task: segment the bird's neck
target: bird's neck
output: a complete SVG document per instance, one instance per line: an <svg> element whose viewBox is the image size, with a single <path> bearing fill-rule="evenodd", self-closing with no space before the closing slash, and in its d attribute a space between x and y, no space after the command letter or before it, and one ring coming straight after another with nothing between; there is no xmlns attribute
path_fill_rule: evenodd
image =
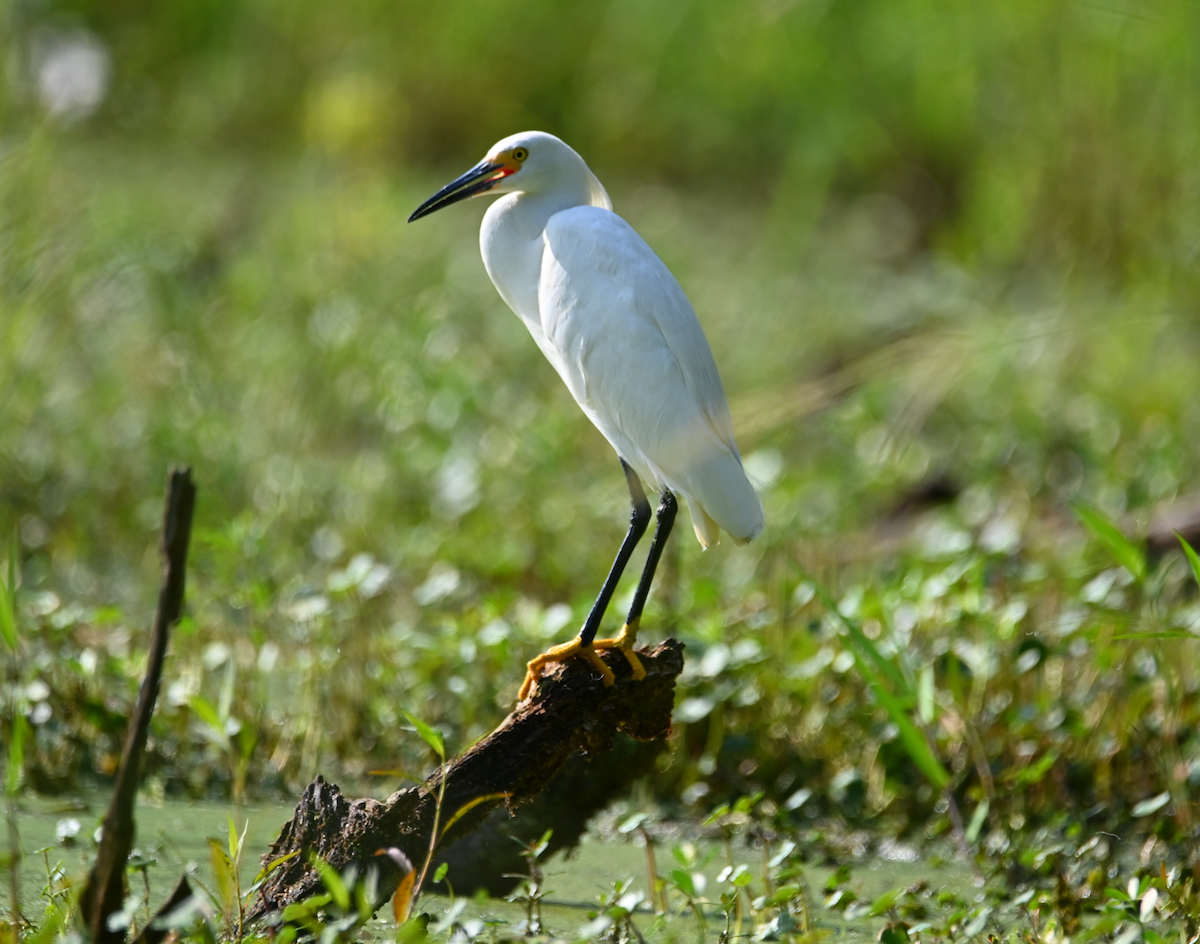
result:
<svg viewBox="0 0 1200 944"><path fill-rule="evenodd" d="M498 224L502 218L505 231L514 237L530 240L540 238L550 217L561 211L579 206L594 206L611 209L611 202L601 183L585 168L583 173L570 185L555 186L539 192L516 192L504 195L491 206L485 218L485 226L489 218L494 218Z"/></svg>
<svg viewBox="0 0 1200 944"><path fill-rule="evenodd" d="M531 193L519 192L506 194L493 203L485 215L480 232L481 253L489 275L503 299L522 319L537 340L542 343L540 317L537 298L543 248L543 233L549 220L554 214L577 206L594 205L612 209L603 187L589 172L590 181L582 178L578 187L558 187L549 192Z"/></svg>

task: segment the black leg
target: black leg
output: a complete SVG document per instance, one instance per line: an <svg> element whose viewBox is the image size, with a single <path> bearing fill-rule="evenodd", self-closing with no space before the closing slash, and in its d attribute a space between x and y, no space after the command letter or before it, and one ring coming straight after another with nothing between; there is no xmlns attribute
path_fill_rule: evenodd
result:
<svg viewBox="0 0 1200 944"><path fill-rule="evenodd" d="M648 526L651 515L651 509L640 480L623 458L621 464L625 474L631 497L632 507L630 526L607 577L579 634L579 641L584 645L590 645L594 639L615 589L633 551ZM658 528L655 537L655 545L659 541L658 532L662 530L662 511L660 507ZM645 599L640 584L637 598ZM658 558L652 546L651 553L656 564ZM653 566L648 562L649 574L653 576ZM643 581L649 582L644 574Z"/></svg>
<svg viewBox="0 0 1200 944"><path fill-rule="evenodd" d="M631 668L631 676L635 681L644 678L646 673L632 647L636 639L636 622L641 613L664 544L670 531L677 507L676 500L670 492L664 492L658 512L658 522L653 541L630 614L630 621L614 639L595 640L595 636L612 596L633 551L649 524L651 509L640 480L626 462L621 460L632 500L630 527L610 571L577 638L569 642L555 646L528 662L526 676L518 694L518 701L522 701L533 692L546 665L576 656L586 658L608 687L615 683L615 675L597 650L617 648L622 650Z"/></svg>
<svg viewBox="0 0 1200 944"><path fill-rule="evenodd" d="M655 531L642 574L631 606L626 619L626 625L635 631L646 602L660 557L670 534L678 508L677 500L671 491L664 489L657 513L657 522Z"/></svg>

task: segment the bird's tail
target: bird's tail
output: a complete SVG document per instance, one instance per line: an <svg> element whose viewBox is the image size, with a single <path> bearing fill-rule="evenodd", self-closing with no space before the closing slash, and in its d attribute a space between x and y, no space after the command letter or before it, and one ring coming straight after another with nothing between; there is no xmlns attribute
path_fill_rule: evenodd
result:
<svg viewBox="0 0 1200 944"><path fill-rule="evenodd" d="M736 455L726 452L713 456L693 467L684 493L689 502L695 531L699 541L706 548L717 543L722 527L738 545L744 544L758 536L764 528L764 516L761 501Z"/></svg>

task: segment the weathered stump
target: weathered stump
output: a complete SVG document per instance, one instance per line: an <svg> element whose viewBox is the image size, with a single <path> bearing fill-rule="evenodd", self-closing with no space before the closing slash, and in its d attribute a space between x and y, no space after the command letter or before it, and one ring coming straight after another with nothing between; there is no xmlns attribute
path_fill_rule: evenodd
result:
<svg viewBox="0 0 1200 944"><path fill-rule="evenodd" d="M676 679L683 667L683 645L672 639L640 654L647 678L633 682L626 659L617 651L602 654L618 676L615 685L606 688L582 659L555 666L542 680L535 695L519 705L491 734L448 762L440 822L443 826L479 797L487 797L458 818L438 842L441 848L476 829L502 803L511 810L536 798L569 759L581 751L592 757L610 750L619 732L641 741L661 740L669 734ZM293 852L300 853L273 869L246 918L253 921L321 892L322 881L310 862L315 854L340 871L355 863L361 875L374 868L378 875L376 908L391 897L403 876L393 859L377 852L395 847L419 868L430 845L442 776L440 768L421 786L398 791L385 800L344 798L339 789L319 776L307 787L292 817L262 860L265 865Z"/></svg>
<svg viewBox="0 0 1200 944"><path fill-rule="evenodd" d="M504 898L520 884L529 867L523 856L525 848L539 840L549 830L551 834L543 856L576 848L591 818L629 791L634 783L654 770L659 755L666 749L666 741L637 742L621 734L599 763L583 753L573 754L536 799L522 806L515 815L502 806L495 808L475 830L447 848L437 850L433 862L434 869L444 862L448 867L447 882L458 895L469 895L481 890L494 898ZM448 886L444 883L427 886L430 890L445 894Z"/></svg>

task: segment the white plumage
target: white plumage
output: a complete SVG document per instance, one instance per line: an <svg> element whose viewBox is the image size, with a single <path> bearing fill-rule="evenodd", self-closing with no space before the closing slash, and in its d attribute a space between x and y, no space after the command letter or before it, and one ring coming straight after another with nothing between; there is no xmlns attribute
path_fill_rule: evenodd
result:
<svg viewBox="0 0 1200 944"><path fill-rule="evenodd" d="M704 547L716 543L722 528L739 544L755 538L763 529L763 507L741 464L723 386L707 340L686 295L668 269L634 229L612 211L607 192L576 152L556 137L540 132L524 132L498 141L485 160L431 198L409 218L416 219L457 200L484 192L503 195L486 212L480 232L481 251L488 274L506 303L518 315L583 410L641 481L687 499L697 536ZM638 495L631 482L637 518ZM641 603L628 622L636 623Z"/></svg>
<svg viewBox="0 0 1200 944"><path fill-rule="evenodd" d="M503 298L522 320L586 414L642 480L687 498L698 537L705 547L717 541L719 525L741 544L757 536L763 528L762 506L741 465L724 391L708 342L680 284L643 239L612 210L608 195L577 153L551 134L529 132L508 137L491 148L491 156L524 146L529 154L519 171L505 177L491 192L508 192L486 211L479 238L486 270Z"/></svg>

